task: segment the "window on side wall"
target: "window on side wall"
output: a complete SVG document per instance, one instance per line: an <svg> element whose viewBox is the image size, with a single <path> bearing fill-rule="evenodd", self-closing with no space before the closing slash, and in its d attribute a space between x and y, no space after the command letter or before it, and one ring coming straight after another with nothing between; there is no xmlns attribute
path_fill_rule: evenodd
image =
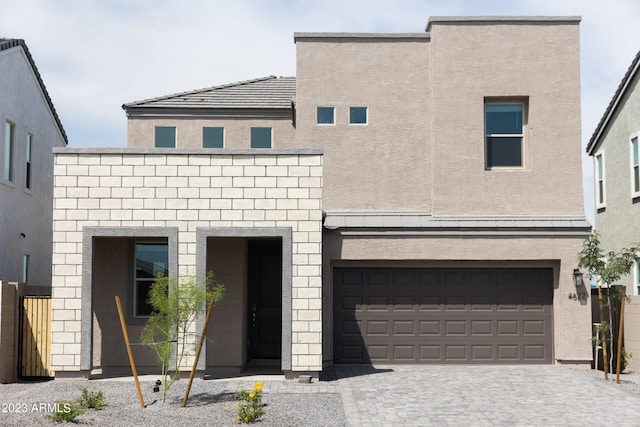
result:
<svg viewBox="0 0 640 427"><path fill-rule="evenodd" d="M26 175L25 182L25 188L30 190L32 187L32 142L33 138L31 134L27 134L26 149L26 157L25 171Z"/></svg>
<svg viewBox="0 0 640 427"><path fill-rule="evenodd" d="M224 148L224 127L203 127L202 146L204 148Z"/></svg>
<svg viewBox="0 0 640 427"><path fill-rule="evenodd" d="M167 126L156 126L155 128L154 143L155 148L176 148L176 128Z"/></svg>
<svg viewBox="0 0 640 427"><path fill-rule="evenodd" d="M135 260L134 283L133 295L134 303L134 317L138 318L143 317L148 317L152 312L152 307L148 300L149 291L155 280L158 276L168 275L168 244L163 242L135 242Z"/></svg>
<svg viewBox="0 0 640 427"><path fill-rule="evenodd" d="M29 281L29 277L30 259L30 255L28 254L24 254L23 257L22 281L24 283L28 283Z"/></svg>
<svg viewBox="0 0 640 427"><path fill-rule="evenodd" d="M12 123L6 120L5 125L5 130L2 163L2 178L7 181L13 181L14 177L14 149L15 127L16 126Z"/></svg>
<svg viewBox="0 0 640 427"><path fill-rule="evenodd" d="M636 260L632 269L631 273L633 276L633 289L627 291L627 294L632 295L639 295L640 293L640 272L639 259L636 259Z"/></svg>
<svg viewBox="0 0 640 427"><path fill-rule="evenodd" d="M520 102L485 102L485 169L502 168L522 168L524 165L524 121L525 113L524 103Z"/></svg>
<svg viewBox="0 0 640 427"><path fill-rule="evenodd" d="M252 127L250 136L251 140L251 148L272 148L272 128L268 127Z"/></svg>
<svg viewBox="0 0 640 427"><path fill-rule="evenodd" d="M604 152L600 152L594 156L595 168L595 176L596 208L601 209L605 207L606 201L606 192L605 175Z"/></svg>
<svg viewBox="0 0 640 427"><path fill-rule="evenodd" d="M368 123L368 111L367 107L354 107L349 107L349 124L355 124L364 125Z"/></svg>
<svg viewBox="0 0 640 427"><path fill-rule="evenodd" d="M335 107L317 107L317 125L331 125L335 124Z"/></svg>
<svg viewBox="0 0 640 427"><path fill-rule="evenodd" d="M632 197L640 197L640 170L639 155L638 136L636 136L631 139L631 187Z"/></svg>

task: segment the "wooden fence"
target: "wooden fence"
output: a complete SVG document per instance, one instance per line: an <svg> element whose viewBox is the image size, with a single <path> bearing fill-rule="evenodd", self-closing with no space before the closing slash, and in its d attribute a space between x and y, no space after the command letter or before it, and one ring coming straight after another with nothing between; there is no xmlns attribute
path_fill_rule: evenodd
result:
<svg viewBox="0 0 640 427"><path fill-rule="evenodd" d="M44 296L25 296L22 300L22 316L20 340L20 364L19 375L23 377L49 377L53 374L50 370L51 344L51 298Z"/></svg>

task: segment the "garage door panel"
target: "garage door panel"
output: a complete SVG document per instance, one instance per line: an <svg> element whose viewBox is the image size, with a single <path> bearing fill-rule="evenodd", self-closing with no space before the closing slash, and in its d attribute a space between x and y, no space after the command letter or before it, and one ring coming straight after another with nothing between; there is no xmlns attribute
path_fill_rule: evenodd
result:
<svg viewBox="0 0 640 427"><path fill-rule="evenodd" d="M339 307L334 310L334 359L337 363L552 363L552 301L553 285L551 269L470 269L336 268L334 272L334 304ZM343 280L349 280L349 285L344 286Z"/></svg>

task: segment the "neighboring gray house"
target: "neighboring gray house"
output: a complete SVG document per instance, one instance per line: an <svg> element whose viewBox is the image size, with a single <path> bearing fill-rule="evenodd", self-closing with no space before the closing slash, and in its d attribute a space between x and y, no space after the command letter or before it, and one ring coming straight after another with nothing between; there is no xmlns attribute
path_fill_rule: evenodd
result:
<svg viewBox="0 0 640 427"><path fill-rule="evenodd" d="M53 148L67 146L67 137L37 68L23 39L0 39L0 149L0 280L50 286L51 282L53 177Z"/></svg>
<svg viewBox="0 0 640 427"><path fill-rule="evenodd" d="M617 251L623 248L640 244L640 91L638 85L640 79L640 50L629 67L606 109L587 146L586 151L594 160L595 208L595 228L600 233L602 248L606 251ZM640 283L640 268L636 262L628 276L622 277L619 283L627 286L627 294L633 297L626 310L625 331L625 347L630 353L640 354L640 330L636 327L640 319L640 312L637 308ZM640 362L636 356L629 360L629 369L636 371L640 368Z"/></svg>
<svg viewBox="0 0 640 427"><path fill-rule="evenodd" d="M591 315L587 289L574 286L573 275L581 245L591 228L584 217L580 157L579 21L578 17L435 17L423 33L296 33L297 77L268 77L124 104L128 119L128 149L57 149L53 287L62 291L54 300L52 364L59 375L80 375L129 369L111 299L117 294L126 301L127 319L135 341L145 317L144 288L155 272L202 275L210 269L228 287L228 298L216 308L209 335L217 344L208 344L200 368L209 373L236 372L253 363L274 363L288 374L315 373L331 363L553 363L590 364ZM144 369L155 369L153 360L139 351Z"/></svg>

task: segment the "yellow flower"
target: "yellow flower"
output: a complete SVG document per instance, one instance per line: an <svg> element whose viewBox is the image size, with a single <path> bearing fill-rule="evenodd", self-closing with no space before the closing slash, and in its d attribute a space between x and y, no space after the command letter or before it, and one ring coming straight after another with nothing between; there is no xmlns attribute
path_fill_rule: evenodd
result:
<svg viewBox="0 0 640 427"><path fill-rule="evenodd" d="M246 423L248 423L249 419L247 418L245 418L244 421Z"/></svg>
<svg viewBox="0 0 640 427"><path fill-rule="evenodd" d="M249 396L250 399L253 399L255 397L255 393L250 393Z"/></svg>
<svg viewBox="0 0 640 427"><path fill-rule="evenodd" d="M257 382L253 388L254 392L258 392L256 393L262 392L262 382Z"/></svg>
<svg viewBox="0 0 640 427"><path fill-rule="evenodd" d="M239 421L240 421L240 417L236 417L236 420Z"/></svg>

